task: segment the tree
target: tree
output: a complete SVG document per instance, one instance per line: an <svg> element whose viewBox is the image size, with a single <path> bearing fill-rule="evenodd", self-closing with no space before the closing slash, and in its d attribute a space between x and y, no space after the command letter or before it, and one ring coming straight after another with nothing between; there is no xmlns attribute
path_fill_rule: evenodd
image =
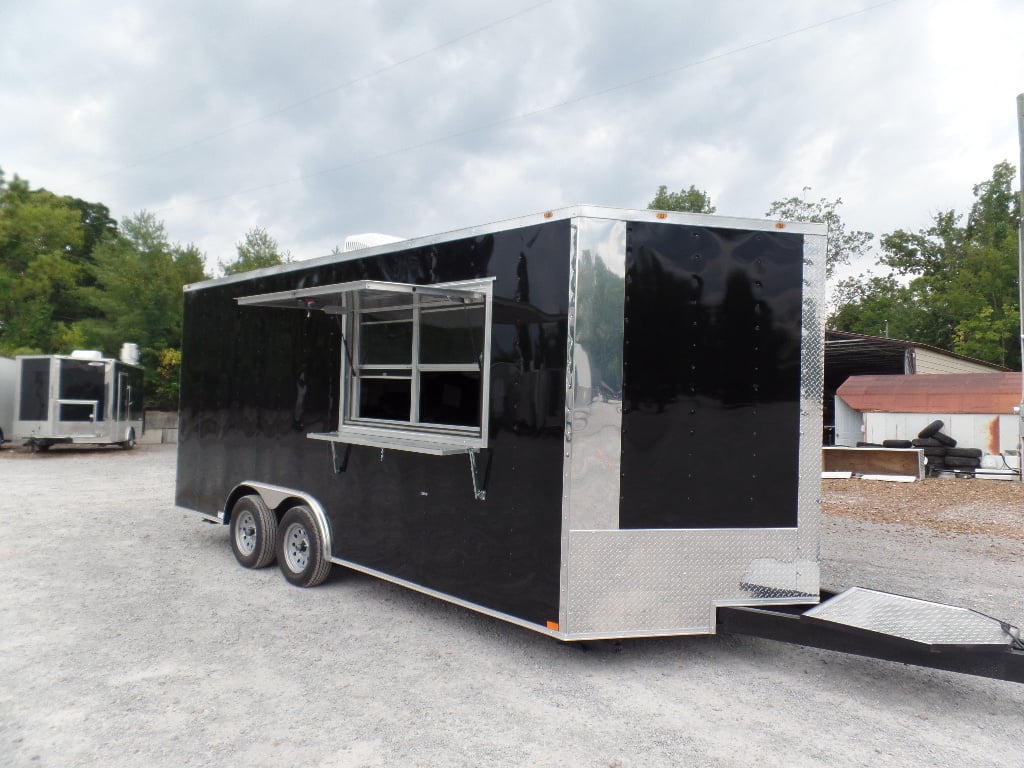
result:
<svg viewBox="0 0 1024 768"><path fill-rule="evenodd" d="M144 211L123 220L120 232L106 235L93 252L95 285L81 289L100 316L81 321L76 327L91 345L114 354L125 341L139 344L143 364L146 369L146 396L151 406L176 407L176 401L168 401L175 391L157 368L172 365L175 357L165 353L181 347L183 303L182 286L205 279L202 255L195 246L170 245L163 224L150 213Z"/></svg>
<svg viewBox="0 0 1024 768"><path fill-rule="evenodd" d="M654 198L647 206L649 210L677 211L707 214L715 214L716 208L711 203L711 199L705 191L699 190L693 185L678 192L668 193L666 185L660 185Z"/></svg>
<svg viewBox="0 0 1024 768"><path fill-rule="evenodd" d="M0 172L0 351L8 353L57 351L66 340L70 324L79 318L83 311L77 292L78 285L88 275L84 258L85 235L81 223L81 212L70 204L68 198L61 198L43 189L32 190L27 182L16 176L8 184Z"/></svg>
<svg viewBox="0 0 1024 768"><path fill-rule="evenodd" d="M225 275L231 275L267 267L288 263L292 261L290 252L281 253L277 242L264 228L256 226L247 232L242 242L236 244L237 254L236 260L232 262L219 264Z"/></svg>
<svg viewBox="0 0 1024 768"><path fill-rule="evenodd" d="M890 277L844 286L846 303L829 318L837 329L866 332L865 326L877 325L877 313L872 320L872 311L884 312L889 318L891 336L897 322L901 337L927 343L962 354L1011 367L1020 365L1017 229L1016 224L1020 209L1019 197L1011 190L1017 171L1006 161L995 166L990 179L973 187L975 200L967 217L950 209L934 214L931 225L917 232L897 230L880 238L882 253L877 263L891 271Z"/></svg>
<svg viewBox="0 0 1024 768"><path fill-rule="evenodd" d="M918 325L922 315L916 306L913 293L890 274L881 276L864 276L847 278L837 284L833 297L834 310L828 317L827 324L829 328L868 335L920 340L923 334Z"/></svg>
<svg viewBox="0 0 1024 768"><path fill-rule="evenodd" d="M770 218L794 221L824 223L828 225L828 232L826 246L826 279L831 279L839 265L847 265L854 259L867 254L874 235L869 232L857 230L848 231L838 211L842 203L841 197L833 201L822 198L816 202L808 202L797 197L774 201L765 215Z"/></svg>

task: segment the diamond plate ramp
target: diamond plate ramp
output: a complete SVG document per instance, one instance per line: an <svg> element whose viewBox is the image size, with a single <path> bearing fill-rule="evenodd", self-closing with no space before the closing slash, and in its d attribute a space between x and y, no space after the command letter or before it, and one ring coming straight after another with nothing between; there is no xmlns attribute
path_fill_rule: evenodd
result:
<svg viewBox="0 0 1024 768"><path fill-rule="evenodd" d="M972 610L858 587L853 587L803 613L805 620L851 631L900 640L917 647L935 651L953 650L1004 651L1022 647L1019 630L998 620Z"/></svg>

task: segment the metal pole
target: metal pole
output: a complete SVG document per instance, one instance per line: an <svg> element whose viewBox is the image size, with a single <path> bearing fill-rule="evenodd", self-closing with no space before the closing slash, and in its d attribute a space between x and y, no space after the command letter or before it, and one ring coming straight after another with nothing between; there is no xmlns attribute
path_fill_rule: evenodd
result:
<svg viewBox="0 0 1024 768"><path fill-rule="evenodd" d="M1020 214L1017 221L1018 231L1018 269L1020 330L1022 357L1022 392L1021 403L1018 409L1018 465L1020 482L1024 482L1024 223L1024 159L1024 93L1017 95L1017 109L1020 155L1019 171L1021 182L1019 194L1020 200Z"/></svg>

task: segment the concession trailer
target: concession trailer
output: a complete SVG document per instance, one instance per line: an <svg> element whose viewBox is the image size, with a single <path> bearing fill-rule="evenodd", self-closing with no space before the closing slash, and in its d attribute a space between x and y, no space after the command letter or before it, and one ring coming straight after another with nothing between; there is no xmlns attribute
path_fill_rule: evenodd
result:
<svg viewBox="0 0 1024 768"><path fill-rule="evenodd" d="M985 664L1020 671L1019 638L1006 625L975 613L937 614L948 607L857 589L822 603L818 565L825 232L823 225L578 206L431 237L384 244L185 286L176 504L230 528L230 543L240 564L256 569L277 561L286 579L302 587L320 583L336 563L564 640L742 632L819 645L842 644L852 632L871 648L879 626L857 618L878 608L908 624L972 626L955 647L985 648ZM914 635L896 640L897 652L936 655L933 641ZM955 656L952 668L984 674Z"/></svg>
<svg viewBox="0 0 1024 768"><path fill-rule="evenodd" d="M120 359L112 359L95 350L79 350L67 355L35 355L17 356L13 439L24 440L33 451L46 450L57 444L115 444L131 449L144 430L143 393L143 370L138 364L135 344L125 344Z"/></svg>

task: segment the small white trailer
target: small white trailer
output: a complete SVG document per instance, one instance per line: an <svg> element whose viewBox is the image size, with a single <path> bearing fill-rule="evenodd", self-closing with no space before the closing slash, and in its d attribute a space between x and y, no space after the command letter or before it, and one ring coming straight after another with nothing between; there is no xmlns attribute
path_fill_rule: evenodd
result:
<svg viewBox="0 0 1024 768"><path fill-rule="evenodd" d="M143 389L143 369L136 364L137 356L133 345L125 345L120 360L106 358L99 351L79 350L67 355L29 355L16 357L12 438L26 443L33 452L45 450L56 444L117 444L130 449L144 432Z"/></svg>

